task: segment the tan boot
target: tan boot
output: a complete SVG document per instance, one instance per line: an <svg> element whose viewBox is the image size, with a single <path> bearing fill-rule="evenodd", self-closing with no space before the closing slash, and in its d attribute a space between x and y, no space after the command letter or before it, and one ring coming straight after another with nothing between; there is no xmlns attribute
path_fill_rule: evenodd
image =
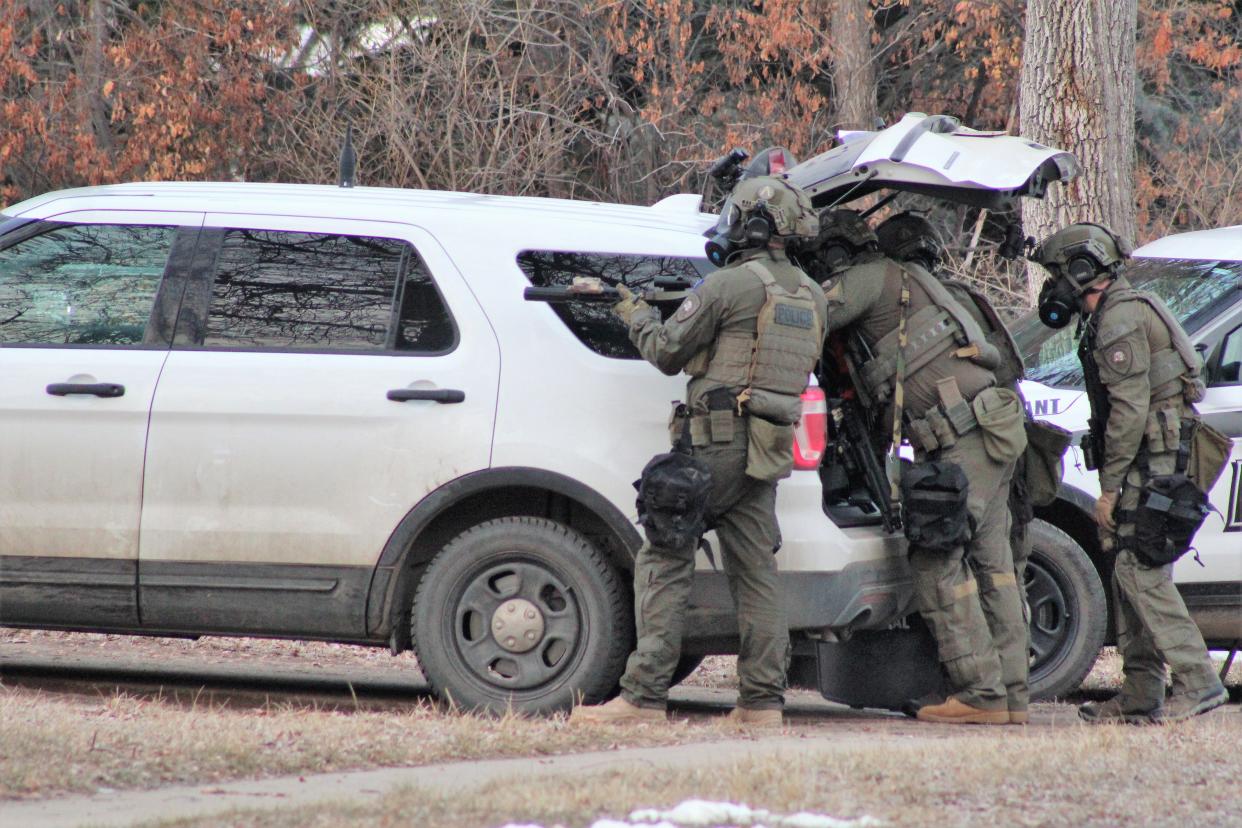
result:
<svg viewBox="0 0 1242 828"><path fill-rule="evenodd" d="M1009 723L1012 724L1024 725L1028 724L1030 719L1028 710L1016 710L1012 709L1008 711L1009 719Z"/></svg>
<svg viewBox="0 0 1242 828"><path fill-rule="evenodd" d="M775 709L754 710L736 707L726 717L727 723L749 729L760 729L765 730L780 729L783 725L783 714L781 710Z"/></svg>
<svg viewBox="0 0 1242 828"><path fill-rule="evenodd" d="M928 706L919 709L916 717L919 721L956 724L1009 724L1011 715L1007 709L995 711L984 710L968 705L953 696L941 704Z"/></svg>
<svg viewBox="0 0 1242 828"><path fill-rule="evenodd" d="M602 705L577 706L573 709L569 718L569 723L574 725L595 724L616 724L620 725L662 723L667 721L665 710L658 708L647 708L634 705L619 696Z"/></svg>

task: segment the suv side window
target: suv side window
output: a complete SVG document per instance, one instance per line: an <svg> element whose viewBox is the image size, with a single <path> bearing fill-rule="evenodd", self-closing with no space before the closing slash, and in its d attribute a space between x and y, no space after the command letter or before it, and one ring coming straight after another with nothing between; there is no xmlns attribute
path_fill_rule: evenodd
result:
<svg viewBox="0 0 1242 828"><path fill-rule="evenodd" d="M346 235L243 229L225 231L216 263L215 278L203 344L207 347L220 347L320 351L372 351L397 350L436 354L451 349L455 342L455 327L423 261L409 244L400 240Z"/></svg>
<svg viewBox="0 0 1242 828"><path fill-rule="evenodd" d="M1220 347L1220 353L1217 365L1210 382L1213 386L1242 384L1242 327L1237 327L1227 334Z"/></svg>
<svg viewBox="0 0 1242 828"><path fill-rule="evenodd" d="M693 259L689 257L629 255L601 253L527 250L518 254L517 263L531 284L538 287L569 286L575 277L597 277L607 286L623 283L632 288L646 288L661 280L674 280L691 286L713 269L706 259ZM626 359L639 359L640 355L629 339L626 326L613 314L609 303L572 301L550 305L560 319L584 345L602 356Z"/></svg>
<svg viewBox="0 0 1242 828"><path fill-rule="evenodd" d="M32 345L135 346L143 343L155 298L178 229L174 227L129 225L63 225L21 240L0 250L0 343L8 345Z"/></svg>

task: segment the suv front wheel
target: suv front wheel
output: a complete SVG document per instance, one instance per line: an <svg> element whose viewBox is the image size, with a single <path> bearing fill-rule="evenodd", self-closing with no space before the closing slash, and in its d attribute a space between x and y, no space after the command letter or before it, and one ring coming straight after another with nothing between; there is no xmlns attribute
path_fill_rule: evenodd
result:
<svg viewBox="0 0 1242 828"><path fill-rule="evenodd" d="M575 530L544 518L510 517L485 522L458 535L434 557L420 580L412 608L412 632L418 661L437 695L464 709L500 713L510 710L536 715L566 709L581 700L591 704L608 698L616 688L632 643L633 627L626 591L616 570L600 551Z"/></svg>

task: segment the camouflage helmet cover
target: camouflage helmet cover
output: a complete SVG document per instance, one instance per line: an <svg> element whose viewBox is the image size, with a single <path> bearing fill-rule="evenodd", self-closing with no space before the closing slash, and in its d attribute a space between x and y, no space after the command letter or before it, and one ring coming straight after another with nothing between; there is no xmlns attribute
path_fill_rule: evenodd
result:
<svg viewBox="0 0 1242 828"><path fill-rule="evenodd" d="M943 247L935 230L927 219L913 212L903 212L890 217L880 224L875 231L880 250L887 256L900 261L908 261L914 258L926 258L937 266L943 257Z"/></svg>
<svg viewBox="0 0 1242 828"><path fill-rule="evenodd" d="M741 181L733 191L729 199L732 206L741 212L740 219L743 223L762 208L771 218L774 226L774 236L812 238L819 232L819 220L808 195L801 189L783 178L775 176L759 176Z"/></svg>
<svg viewBox="0 0 1242 828"><path fill-rule="evenodd" d="M1030 258L1048 269L1055 275L1067 278L1080 290L1106 276L1118 265L1132 254L1133 248L1129 241L1101 225L1083 222L1069 225L1044 239L1035 249ZM1077 266L1084 258L1090 261Z"/></svg>
<svg viewBox="0 0 1242 828"><path fill-rule="evenodd" d="M817 240L821 244L834 239L846 240L855 250L863 250L878 241L875 233L858 211L846 209L826 210L820 217L820 228Z"/></svg>

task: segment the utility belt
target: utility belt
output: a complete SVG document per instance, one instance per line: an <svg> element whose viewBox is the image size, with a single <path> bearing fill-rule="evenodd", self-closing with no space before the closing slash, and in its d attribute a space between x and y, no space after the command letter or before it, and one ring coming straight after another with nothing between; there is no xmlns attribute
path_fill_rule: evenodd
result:
<svg viewBox="0 0 1242 828"><path fill-rule="evenodd" d="M752 410L753 395L749 400L740 400L740 393L726 386L708 390L694 407L679 403L674 406L669 426L671 439L675 442L687 433L691 449L714 445L721 446L732 444L745 434L747 457L746 475L762 481L774 481L788 477L792 470L793 425L775 421Z"/></svg>
<svg viewBox="0 0 1242 828"><path fill-rule="evenodd" d="M978 429L982 431L985 450L994 461L1002 463L1014 462L1026 448L1025 411L1018 396L1010 390L991 387L983 389L968 401L961 394L955 378L950 377L939 381L936 386L940 402L927 410L921 418L906 421L906 432L913 447L931 456L956 444L958 439Z"/></svg>

